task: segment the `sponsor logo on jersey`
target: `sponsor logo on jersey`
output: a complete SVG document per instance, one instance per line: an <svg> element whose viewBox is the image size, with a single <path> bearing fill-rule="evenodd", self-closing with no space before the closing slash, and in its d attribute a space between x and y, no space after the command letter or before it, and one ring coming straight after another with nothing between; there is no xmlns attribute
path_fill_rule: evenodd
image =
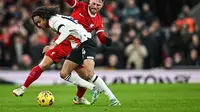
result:
<svg viewBox="0 0 200 112"><path fill-rule="evenodd" d="M80 13L78 14L82 17L85 17Z"/></svg>

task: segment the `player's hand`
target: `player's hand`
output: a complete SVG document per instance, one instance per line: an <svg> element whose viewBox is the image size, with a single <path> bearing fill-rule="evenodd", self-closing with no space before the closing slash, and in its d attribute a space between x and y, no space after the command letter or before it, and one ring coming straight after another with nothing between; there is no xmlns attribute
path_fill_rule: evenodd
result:
<svg viewBox="0 0 200 112"><path fill-rule="evenodd" d="M112 44L112 39L107 37L106 40L106 44L104 45L108 46L111 46Z"/></svg>
<svg viewBox="0 0 200 112"><path fill-rule="evenodd" d="M49 50L54 49L57 45L55 42L54 44L45 46L43 49L43 52L41 53L44 53L48 51Z"/></svg>

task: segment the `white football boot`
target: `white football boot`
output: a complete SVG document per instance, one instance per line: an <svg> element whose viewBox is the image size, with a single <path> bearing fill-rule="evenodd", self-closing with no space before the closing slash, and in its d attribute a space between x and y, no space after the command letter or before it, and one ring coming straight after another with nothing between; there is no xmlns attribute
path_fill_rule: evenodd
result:
<svg viewBox="0 0 200 112"><path fill-rule="evenodd" d="M73 100L74 104L81 104L86 105L90 105L90 102L86 99L84 97L80 98L77 96L75 96Z"/></svg>
<svg viewBox="0 0 200 112"><path fill-rule="evenodd" d="M117 99L113 99L111 100L110 101L109 107L110 106L120 106L121 104L119 100Z"/></svg>
<svg viewBox="0 0 200 112"><path fill-rule="evenodd" d="M100 89L95 86L91 91L92 98L91 105L92 105L96 102L98 98L101 93Z"/></svg>
<svg viewBox="0 0 200 112"><path fill-rule="evenodd" d="M23 95L27 89L25 86L21 86L21 87L13 90L13 94L18 97L19 96L23 96Z"/></svg>

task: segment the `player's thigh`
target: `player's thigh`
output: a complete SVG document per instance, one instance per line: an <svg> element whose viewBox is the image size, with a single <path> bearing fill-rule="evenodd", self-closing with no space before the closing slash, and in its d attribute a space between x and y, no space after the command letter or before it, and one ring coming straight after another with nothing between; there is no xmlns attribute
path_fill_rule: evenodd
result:
<svg viewBox="0 0 200 112"><path fill-rule="evenodd" d="M94 62L96 54L96 47L97 49L96 43L94 43L91 39L89 40L84 44L83 51L83 63L84 67L93 69L95 65L95 62Z"/></svg>
<svg viewBox="0 0 200 112"><path fill-rule="evenodd" d="M50 50L49 50L45 53L46 54L44 55L49 57L56 63L60 61L60 59L64 59L65 58L70 54L72 50L71 46L68 46L61 43L61 44L58 45L54 48Z"/></svg>
<svg viewBox="0 0 200 112"><path fill-rule="evenodd" d="M66 59L64 62L64 63L60 72L61 79L62 78L64 78L70 75L73 70L76 70L74 69L78 67L78 64L75 63L71 61Z"/></svg>
<svg viewBox="0 0 200 112"><path fill-rule="evenodd" d="M87 41L83 43L82 50L82 54L83 60L88 59L96 60L95 59L97 47L96 43L91 39L87 40Z"/></svg>
<svg viewBox="0 0 200 112"><path fill-rule="evenodd" d="M92 40L88 40L84 45L83 50L84 50L83 55L83 64L87 71L90 72L94 71L95 62L94 59L95 61L96 51L96 42L95 44Z"/></svg>
<svg viewBox="0 0 200 112"><path fill-rule="evenodd" d="M44 58L42 60L39 64L40 68L43 70L48 68L53 62L53 61L50 57L46 56L44 56Z"/></svg>

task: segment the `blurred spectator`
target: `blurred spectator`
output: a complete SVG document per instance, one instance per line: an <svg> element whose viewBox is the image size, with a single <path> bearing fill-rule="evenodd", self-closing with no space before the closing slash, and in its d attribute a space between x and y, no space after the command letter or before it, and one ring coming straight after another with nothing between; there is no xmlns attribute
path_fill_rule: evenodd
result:
<svg viewBox="0 0 200 112"><path fill-rule="evenodd" d="M148 31L150 30L146 28L142 30L142 34L141 39L143 45L147 48L148 56L145 58L144 63L144 67L145 69L149 69L155 67L155 59L156 55L155 55L157 51L155 50L157 50L156 47L157 46L156 43L155 39L151 37L149 33L151 33Z"/></svg>
<svg viewBox="0 0 200 112"><path fill-rule="evenodd" d="M31 20L29 12L24 8L21 8L20 12L21 10L21 17L22 15L21 19L23 19L21 21L23 26L27 31L27 35L30 35L28 36L32 35L33 31L34 33L35 28Z"/></svg>
<svg viewBox="0 0 200 112"><path fill-rule="evenodd" d="M20 14L19 9L16 4L11 4L13 5L8 6L8 9L4 17L4 19L2 23L4 25L8 25L10 20L12 19L17 20L21 19L20 18Z"/></svg>
<svg viewBox="0 0 200 112"><path fill-rule="evenodd" d="M122 24L122 29L121 27L122 33L122 35L127 35L129 31L129 30L133 29L137 29L135 27L135 20L133 18L129 17L125 20L124 24Z"/></svg>
<svg viewBox="0 0 200 112"><path fill-rule="evenodd" d="M134 69L132 68L138 69L142 69L143 67L144 59L148 54L147 50L145 46L141 45L140 40L137 38L136 37L133 41L133 43L127 46L125 50L125 54L128 58L126 68L129 69Z"/></svg>
<svg viewBox="0 0 200 112"><path fill-rule="evenodd" d="M40 36L37 34L33 34L35 35L32 35L30 42L31 42L30 47L31 51L30 49L30 54L32 58L32 65L35 65L39 63L43 56L42 52L43 48L43 47L46 45L41 42L40 41Z"/></svg>
<svg viewBox="0 0 200 112"><path fill-rule="evenodd" d="M150 10L150 8L149 4L145 3L142 5L141 18L140 16L141 20L145 21L147 26L150 26L154 18L153 12Z"/></svg>
<svg viewBox="0 0 200 112"><path fill-rule="evenodd" d="M95 65L99 67L100 66L105 66L106 62L105 64L105 55L104 57L105 48L106 47L102 46L100 40L97 38L96 37L97 43L96 54L95 61Z"/></svg>
<svg viewBox="0 0 200 112"><path fill-rule="evenodd" d="M118 67L120 63L118 62L118 58L115 54L111 54L108 59L108 68L106 69L113 70L120 68Z"/></svg>
<svg viewBox="0 0 200 112"><path fill-rule="evenodd" d="M123 43L119 41L120 36L121 32L120 25L119 23L114 23L111 30L110 35L111 35L110 37L112 38L113 44L111 46L106 48L105 51L105 57L107 57L106 61L108 64L108 58L111 54L115 54L118 58L118 61L120 64L119 68L123 68L124 66L124 55L123 51L124 47Z"/></svg>
<svg viewBox="0 0 200 112"><path fill-rule="evenodd" d="M179 13L179 17L181 17L185 18L189 16L190 14L190 9L188 5L184 5L182 8L182 10L180 14Z"/></svg>
<svg viewBox="0 0 200 112"><path fill-rule="evenodd" d="M188 61L188 65L199 66L200 64L200 62L197 50L196 49L192 49L190 52L190 55Z"/></svg>
<svg viewBox="0 0 200 112"><path fill-rule="evenodd" d="M191 42L189 48L189 50L194 49L196 49L199 55L200 51L200 46L199 39L200 39L198 35L197 34L193 34L195 35L192 35Z"/></svg>
<svg viewBox="0 0 200 112"><path fill-rule="evenodd" d="M118 18L120 14L119 10L117 10L117 3L114 1L110 1L108 2L110 3L106 4L105 8L106 6L106 15L108 18L109 19L112 21L116 22L120 19Z"/></svg>
<svg viewBox="0 0 200 112"><path fill-rule="evenodd" d="M154 66L152 67L160 67L162 65L163 61L163 54L167 51L164 51L164 45L166 44L165 40L166 42L166 38L162 29L160 25L160 21L157 19L156 19L152 21L152 23L149 28L150 38L152 38L153 39L155 44L154 47L155 47L154 52L154 56L153 58L154 62Z"/></svg>
<svg viewBox="0 0 200 112"><path fill-rule="evenodd" d="M24 68L29 68L31 64L31 60L29 52L30 51L29 47L29 43L27 43L25 37L21 34L17 33L19 34L15 34L11 37L13 38L12 44L13 44L11 51L11 55L12 65L15 69L19 69L21 68L26 69ZM28 61L30 62L25 62Z"/></svg>
<svg viewBox="0 0 200 112"><path fill-rule="evenodd" d="M125 19L129 17L131 17L137 20L138 19L140 18L140 9L136 6L135 1L136 0L126 0L126 6L123 10L123 18Z"/></svg>
<svg viewBox="0 0 200 112"><path fill-rule="evenodd" d="M146 26L145 25L145 21L137 20L135 23L135 28L137 32L137 35L140 36L142 35L142 31Z"/></svg>
<svg viewBox="0 0 200 112"><path fill-rule="evenodd" d="M190 15L190 11L189 6L185 5L187 6L183 6L183 8L182 13L181 13L176 21L176 24L180 30L183 26L184 25L188 26L187 27L187 31L191 33L193 33L195 28L195 21Z"/></svg>
<svg viewBox="0 0 200 112"><path fill-rule="evenodd" d="M183 55L180 54L182 53L176 52L174 55L173 60L173 64L174 66L178 66L185 65L186 64L184 60Z"/></svg>
<svg viewBox="0 0 200 112"><path fill-rule="evenodd" d="M173 65L173 59L172 61L171 57L167 57L164 62L164 68L167 69L172 69Z"/></svg>
<svg viewBox="0 0 200 112"><path fill-rule="evenodd" d="M130 44L131 42L132 44L133 39L137 36L136 33L136 31L132 29L130 30L128 30L130 31L126 34L122 36L122 41L124 44L124 46L126 46Z"/></svg>
<svg viewBox="0 0 200 112"><path fill-rule="evenodd" d="M198 24L195 24L194 33L194 34L198 34L196 35L200 36L200 29Z"/></svg>
<svg viewBox="0 0 200 112"><path fill-rule="evenodd" d="M173 24L170 29L170 36L168 40L168 45L170 54L168 55L172 56L176 53L174 52L185 52L183 50L184 46L183 48L184 43L183 38L181 36L179 31L178 30L177 26Z"/></svg>

